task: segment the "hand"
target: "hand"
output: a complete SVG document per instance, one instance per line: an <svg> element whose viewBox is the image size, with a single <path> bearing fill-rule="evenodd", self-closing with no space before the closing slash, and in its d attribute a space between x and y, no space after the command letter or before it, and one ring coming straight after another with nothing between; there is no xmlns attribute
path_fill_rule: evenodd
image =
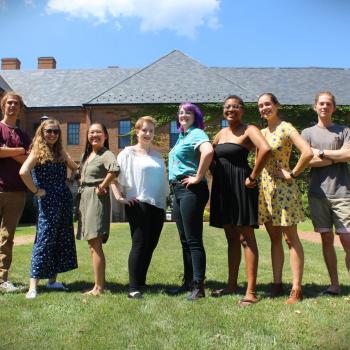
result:
<svg viewBox="0 0 350 350"><path fill-rule="evenodd" d="M102 188L101 186L96 186L95 188L95 192L98 196L102 196L107 194L107 192L108 192L106 188Z"/></svg>
<svg viewBox="0 0 350 350"><path fill-rule="evenodd" d="M278 168L274 170L273 175L274 176L282 179L288 182L292 182L293 180L293 178L291 176L289 171L285 169L281 168Z"/></svg>
<svg viewBox="0 0 350 350"><path fill-rule="evenodd" d="M138 202L138 199L137 198L133 198L127 199L123 197L118 197L120 198L116 198L117 201L122 204L127 205L130 207L134 205L134 204Z"/></svg>
<svg viewBox="0 0 350 350"><path fill-rule="evenodd" d="M185 178L181 181L181 184L185 186L187 188L191 185L192 185L196 184L200 182L200 178L199 178L195 176L189 176Z"/></svg>
<svg viewBox="0 0 350 350"><path fill-rule="evenodd" d="M252 188L256 187L257 183L256 180L253 181L252 182L248 176L245 181L245 186L248 188Z"/></svg>
<svg viewBox="0 0 350 350"><path fill-rule="evenodd" d="M41 198L45 196L46 195L46 191L44 189L40 189L40 187L35 195L36 196L39 198Z"/></svg>

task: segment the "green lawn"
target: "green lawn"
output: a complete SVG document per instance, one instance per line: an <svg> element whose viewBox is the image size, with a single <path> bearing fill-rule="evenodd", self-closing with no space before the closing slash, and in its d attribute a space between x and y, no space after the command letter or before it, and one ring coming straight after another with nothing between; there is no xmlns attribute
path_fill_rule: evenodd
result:
<svg viewBox="0 0 350 350"><path fill-rule="evenodd" d="M182 270L181 251L175 225L169 222L165 227L150 268L148 283L151 287L143 300L128 300L126 295L128 282L127 259L130 246L130 238L127 224L114 224L110 239L106 245L108 291L99 298L81 296L81 291L92 286L91 264L86 242L77 242L79 269L60 276L72 291L68 292L48 292L40 288L38 299L26 300L23 293L9 295L0 294L1 315L0 349L194 349L349 349L350 339L350 287L343 260L343 252L338 248L340 277L343 284L343 296L336 298L318 297L319 293L327 287L328 280L319 244L304 243L306 265L304 281L305 301L289 307L283 303L287 296L272 300L267 299L271 274L268 239L265 231L257 231L260 257L257 292L261 302L249 308L239 308L237 304L243 294L215 299L210 297L194 302L185 301L185 296L171 297L164 293L166 289L179 283L178 277ZM222 231L205 226L205 243L207 251L207 274L206 289L209 296L212 289L224 286L227 272L226 259L226 243ZM10 278L16 283L25 286L28 278L31 252L31 245L15 246L13 267ZM244 289L244 263L242 262L240 277L241 293ZM291 275L286 257L285 282L290 282ZM21 232L32 233L33 228L22 228Z"/></svg>

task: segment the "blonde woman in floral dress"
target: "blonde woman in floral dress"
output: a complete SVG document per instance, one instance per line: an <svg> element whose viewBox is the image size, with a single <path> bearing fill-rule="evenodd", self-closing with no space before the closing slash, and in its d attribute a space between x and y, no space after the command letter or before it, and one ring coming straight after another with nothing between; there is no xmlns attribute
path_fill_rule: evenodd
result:
<svg viewBox="0 0 350 350"><path fill-rule="evenodd" d="M271 240L271 254L274 279L271 292L271 297L277 297L283 293L282 282L282 273L284 261L284 254L282 240L283 235L290 251L290 263L293 276L292 291L286 303L291 304L303 300L301 285L304 265L304 255L302 246L297 233L297 223L304 221L301 199L295 180L307 165L313 156L310 148L297 131L291 124L280 120L278 113L279 103L276 97L270 93L263 93L258 100L258 106L261 117L267 120L268 126L262 132L272 149L272 153L261 175L261 180L259 198L259 223L265 225ZM302 154L294 168L290 171L289 162L293 143Z"/></svg>

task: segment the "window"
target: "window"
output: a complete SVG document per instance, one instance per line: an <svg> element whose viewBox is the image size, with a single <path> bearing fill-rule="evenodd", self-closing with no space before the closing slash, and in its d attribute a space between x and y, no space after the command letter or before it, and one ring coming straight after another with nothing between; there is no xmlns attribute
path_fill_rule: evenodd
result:
<svg viewBox="0 0 350 350"><path fill-rule="evenodd" d="M118 148L122 149L131 144L131 137L130 133L131 129L131 121L129 120L120 120L118 123L118 128L119 132L118 139Z"/></svg>
<svg viewBox="0 0 350 350"><path fill-rule="evenodd" d="M175 121L171 121L170 124L170 148L174 147L175 143L176 144L179 134L179 132L177 128L177 122Z"/></svg>
<svg viewBox="0 0 350 350"><path fill-rule="evenodd" d="M221 129L226 128L224 127L228 127L228 121L226 119L222 119L221 122Z"/></svg>
<svg viewBox="0 0 350 350"><path fill-rule="evenodd" d="M80 143L80 123L68 123L67 128L67 144L70 145L79 145Z"/></svg>

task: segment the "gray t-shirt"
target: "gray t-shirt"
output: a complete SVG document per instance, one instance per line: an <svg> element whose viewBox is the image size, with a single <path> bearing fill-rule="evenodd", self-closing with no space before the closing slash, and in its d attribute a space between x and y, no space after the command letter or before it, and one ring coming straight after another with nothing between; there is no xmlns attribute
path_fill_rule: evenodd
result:
<svg viewBox="0 0 350 350"><path fill-rule="evenodd" d="M350 177L347 163L338 163L328 166L311 169L311 179L309 189L309 196L314 197L342 198L346 197L350 197ZM350 129L345 126L334 124L327 128L321 127L317 125L303 130L301 136L308 142L311 147L324 150L336 150L341 149L344 144L350 141Z"/></svg>

